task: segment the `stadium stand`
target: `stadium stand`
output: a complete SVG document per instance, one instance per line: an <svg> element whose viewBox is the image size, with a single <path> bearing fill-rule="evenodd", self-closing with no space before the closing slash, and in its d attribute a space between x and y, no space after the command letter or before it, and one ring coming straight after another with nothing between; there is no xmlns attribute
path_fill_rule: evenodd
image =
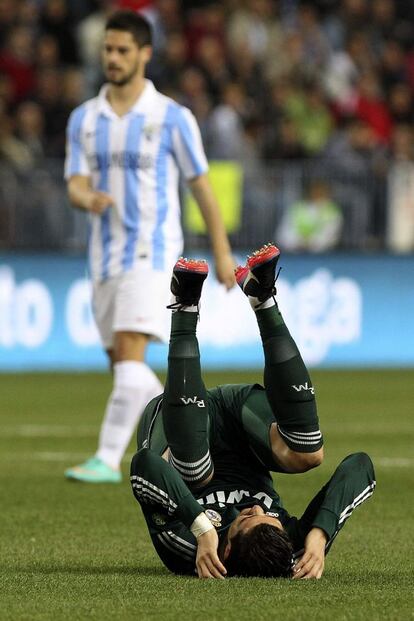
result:
<svg viewBox="0 0 414 621"><path fill-rule="evenodd" d="M99 52L104 21L113 9L123 6L143 11L152 21L156 44L148 75L162 91L190 107L199 122L209 159L236 162L242 169L241 212L237 229L230 232L234 247L254 246L266 240L280 225L287 210L303 198L312 182L322 182L343 215L343 228L334 249L414 251L414 198L409 190L414 169L414 9L412 4L386 0L318 0L303 2L296 0L256 0L209 2L122 0L0 0L0 246L4 248L34 248L83 249L85 240L80 216L68 208L62 178L66 122L71 109L92 95L102 82ZM203 244L203 236L196 230L188 230L188 243Z"/></svg>

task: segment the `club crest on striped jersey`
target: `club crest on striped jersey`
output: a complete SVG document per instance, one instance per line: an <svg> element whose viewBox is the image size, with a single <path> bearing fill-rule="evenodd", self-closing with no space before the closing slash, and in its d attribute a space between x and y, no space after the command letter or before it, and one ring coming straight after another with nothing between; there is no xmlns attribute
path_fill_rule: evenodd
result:
<svg viewBox="0 0 414 621"><path fill-rule="evenodd" d="M150 124L143 127L142 131L145 137L148 141L151 141L155 135L160 132L161 126L160 124Z"/></svg>
<svg viewBox="0 0 414 621"><path fill-rule="evenodd" d="M163 526L166 524L166 520L167 521L165 516L159 513L155 513L152 515L152 519L154 523L158 526Z"/></svg>
<svg viewBox="0 0 414 621"><path fill-rule="evenodd" d="M205 512L206 515L210 521L216 528L221 526L222 521L222 517L219 513L214 510L210 509L206 509Z"/></svg>

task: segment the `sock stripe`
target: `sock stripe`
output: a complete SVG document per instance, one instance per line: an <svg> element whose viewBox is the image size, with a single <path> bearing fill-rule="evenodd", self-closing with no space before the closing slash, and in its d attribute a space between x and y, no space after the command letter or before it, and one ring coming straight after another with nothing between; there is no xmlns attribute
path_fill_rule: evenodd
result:
<svg viewBox="0 0 414 621"><path fill-rule="evenodd" d="M319 429L318 431L310 432L296 432L288 431L290 432L285 431L285 433L291 436L301 438L308 438L313 439L312 436L319 437L321 437L321 433Z"/></svg>
<svg viewBox="0 0 414 621"><path fill-rule="evenodd" d="M190 465L175 459L170 450L170 462L173 467L178 471L183 479L188 482L193 482L198 481L204 478L212 469L212 463L210 454L209 450L202 460L193 463L201 463L201 465L195 468ZM177 464L177 462L185 465L183 466ZM185 467L189 465L191 467Z"/></svg>
<svg viewBox="0 0 414 621"><path fill-rule="evenodd" d="M322 434L320 431L314 432L305 433L295 432L287 432L278 425L278 430L281 436L287 440L293 445L306 446L314 446L320 444L322 440Z"/></svg>
<svg viewBox="0 0 414 621"><path fill-rule="evenodd" d="M202 466L205 461L210 457L210 453L208 449L207 453L204 456L197 461L193 462L187 462L177 459L172 453L170 449L170 453L171 459L176 465L181 466L185 469L191 469L196 468Z"/></svg>

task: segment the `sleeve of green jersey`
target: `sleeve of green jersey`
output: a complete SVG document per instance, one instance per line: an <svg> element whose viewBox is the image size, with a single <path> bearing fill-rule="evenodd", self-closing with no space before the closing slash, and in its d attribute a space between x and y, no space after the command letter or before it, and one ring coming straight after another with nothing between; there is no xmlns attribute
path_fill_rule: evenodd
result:
<svg viewBox="0 0 414 621"><path fill-rule="evenodd" d="M175 573L180 574L194 575L197 546L197 542L189 527L195 519L203 510L175 469L154 451L145 448L138 451L131 462L131 483L133 492L142 509L153 544L160 558L166 567Z"/></svg>
<svg viewBox="0 0 414 621"><path fill-rule="evenodd" d="M167 524L178 521L189 528L195 519L203 510L175 469L159 455L150 449L144 448L138 451L131 462L131 484L134 495L140 504L145 515L158 512L164 518L163 527ZM155 531L159 530L158 525L155 520L153 527Z"/></svg>
<svg viewBox="0 0 414 621"><path fill-rule="evenodd" d="M354 509L364 502L373 494L376 483L373 465L368 455L364 453L355 453L345 458L339 465L330 479L322 488L311 501L300 519L291 518L285 526L287 532L293 543L294 551L298 557L303 549L304 543L307 535L312 528L321 528L326 534L328 538L326 552L328 551L334 539L351 515Z"/></svg>

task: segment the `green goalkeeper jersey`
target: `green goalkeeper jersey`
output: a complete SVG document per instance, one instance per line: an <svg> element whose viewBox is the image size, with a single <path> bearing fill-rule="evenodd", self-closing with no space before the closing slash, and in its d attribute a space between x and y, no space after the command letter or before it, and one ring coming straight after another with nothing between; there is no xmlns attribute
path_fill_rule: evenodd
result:
<svg viewBox="0 0 414 621"><path fill-rule="evenodd" d="M321 527L328 535L328 548L354 507L372 494L375 484L372 463L365 454L351 455L343 461L328 482L311 501L301 518L290 517L274 487L270 470L277 471L271 452L269 438L269 427L275 420L270 408L261 397L257 411L244 412L243 406L252 392L264 392L258 385L229 385L207 390L209 422L209 446L214 468L213 479L201 489L190 489L173 466L162 457L167 447L162 421L162 398L156 398L146 407L138 435L138 451L131 464L131 482L134 495L141 505L153 544L166 567L177 574L194 574L197 545L189 527L197 516L204 511L216 529L220 539L224 536L231 523L242 509L258 503L267 513L279 519L292 541L295 557L302 553L306 535L312 527Z"/></svg>

